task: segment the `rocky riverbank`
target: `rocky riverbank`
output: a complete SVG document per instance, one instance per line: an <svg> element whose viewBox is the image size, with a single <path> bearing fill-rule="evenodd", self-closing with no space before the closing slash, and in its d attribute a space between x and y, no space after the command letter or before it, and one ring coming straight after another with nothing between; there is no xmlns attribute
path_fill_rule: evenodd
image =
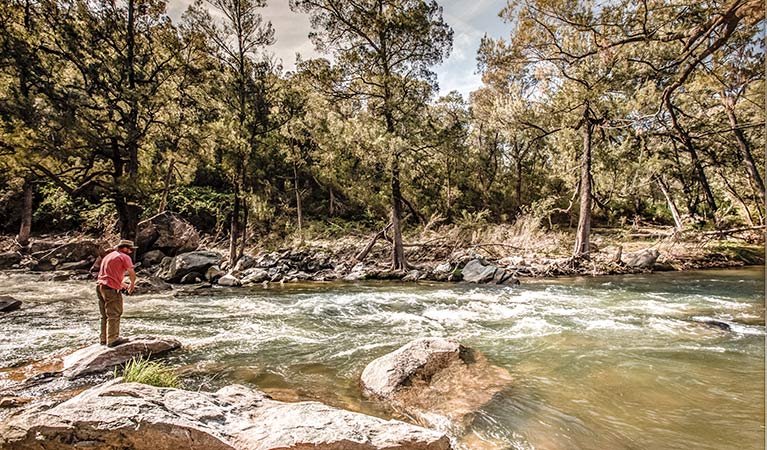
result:
<svg viewBox="0 0 767 450"><path fill-rule="evenodd" d="M87 447L107 449L220 449L263 450L295 448L362 450L449 450L461 435L470 417L496 394L511 387L512 380L507 370L489 365L479 352L447 339L433 338L418 339L387 355L372 361L361 375L360 388L374 401L379 402L400 417L409 417L414 424L379 418L331 407L317 402L279 402L261 392L239 385L231 385L214 392L197 392L125 382L118 378L79 392L67 390L67 383L93 373L108 372L123 365L132 358L159 355L179 348L180 343L172 338L146 336L133 338L127 343L115 348L93 345L66 355L53 356L46 366L55 368L54 372L34 373L34 367L28 379L0 392L4 397L0 407L6 410L0 430L0 448L20 450L67 449ZM62 396L25 397L9 395L55 380Z"/></svg>
<svg viewBox="0 0 767 450"><path fill-rule="evenodd" d="M315 241L276 250L253 249L234 262L228 261L226 250L207 243L190 224L170 213L164 213L140 223L136 260L140 280L139 293L171 289L171 284L191 284L239 286L307 281L362 280L381 280L461 282L514 285L526 277L621 274L665 270L682 270L764 264L764 246L759 234L749 237L757 243L720 239L713 235L665 236L661 234L633 237L629 234L595 234L592 255L587 259L575 259L552 250L551 246L529 242L522 247L500 242L474 243L439 235L423 243L410 244L408 250L409 270L390 270L387 242L378 243L364 258L359 258L359 250L367 245L364 239L348 239L342 242ZM57 238L37 238L24 248L15 247L12 240L6 239L0 253L0 270L19 270L39 272L42 280L85 279L93 277L102 256L111 244L106 239L81 236L73 239ZM547 240L539 236L538 241Z"/></svg>

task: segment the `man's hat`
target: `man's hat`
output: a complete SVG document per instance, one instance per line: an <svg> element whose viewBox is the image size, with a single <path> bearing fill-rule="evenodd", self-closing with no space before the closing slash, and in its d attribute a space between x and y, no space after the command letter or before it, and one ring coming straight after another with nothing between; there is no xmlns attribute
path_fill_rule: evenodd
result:
<svg viewBox="0 0 767 450"><path fill-rule="evenodd" d="M120 240L116 246L116 248L125 247L129 247L133 249L134 249L138 248L134 245L134 242L130 240L126 240L122 239L124 240Z"/></svg>

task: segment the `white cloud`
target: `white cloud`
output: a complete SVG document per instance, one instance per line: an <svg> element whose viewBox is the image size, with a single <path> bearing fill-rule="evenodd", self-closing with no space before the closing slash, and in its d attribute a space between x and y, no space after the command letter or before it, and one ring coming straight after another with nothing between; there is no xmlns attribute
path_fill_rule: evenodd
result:
<svg viewBox="0 0 767 450"><path fill-rule="evenodd" d="M480 76L476 74L476 54L481 37L486 33L497 38L507 32L508 28L496 14L505 6L505 1L491 0L445 0L440 2L443 7L445 21L454 29L453 50L450 57L441 65L435 68L440 86L440 93L444 95L452 90L457 90L467 97L470 91L475 89L481 85ZM306 59L319 56L307 35L311 30L308 15L291 12L287 0L270 1L262 11L262 16L267 20L271 21L275 29L276 43L268 49L278 58L282 60L285 70L294 70L296 52ZM168 0L168 14L176 22L192 0Z"/></svg>

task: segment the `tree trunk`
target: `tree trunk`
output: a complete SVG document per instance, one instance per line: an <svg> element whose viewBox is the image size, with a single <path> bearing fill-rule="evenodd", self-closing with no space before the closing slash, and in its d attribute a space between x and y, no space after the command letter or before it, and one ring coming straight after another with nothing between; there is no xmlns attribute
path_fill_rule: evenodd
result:
<svg viewBox="0 0 767 450"><path fill-rule="evenodd" d="M762 205L765 205L765 186L756 164L751 153L750 146L743 133L738 127L738 123L734 108L733 100L727 97L725 93L720 93L724 107L734 135L738 144L742 161L757 190Z"/></svg>
<svg viewBox="0 0 767 450"><path fill-rule="evenodd" d="M330 184L329 191L329 216L333 217L335 213L335 201L332 184L331 186Z"/></svg>
<svg viewBox="0 0 767 450"><path fill-rule="evenodd" d="M26 179L24 184L23 199L23 205L21 217L21 224L17 240L20 245L25 247L29 244L29 240L31 232L33 205L34 186L30 179Z"/></svg>
<svg viewBox="0 0 767 450"><path fill-rule="evenodd" d="M240 200L242 201L243 218L241 228L241 237L239 249L237 255L237 261L243 257L247 242L248 234L249 208L248 201L244 198Z"/></svg>
<svg viewBox="0 0 767 450"><path fill-rule="evenodd" d="M167 206L167 199L169 194L172 177L172 173L175 165L175 161L172 157L169 162L169 165L164 182L164 187L163 192L160 203L158 209L158 214L164 212Z"/></svg>
<svg viewBox="0 0 767 450"><path fill-rule="evenodd" d="M299 189L298 176L297 165L294 161L293 165L294 183L294 188L296 200L297 214L297 223L300 242L302 245L304 241L302 229L303 222L302 215L302 211L301 194Z"/></svg>
<svg viewBox="0 0 767 450"><path fill-rule="evenodd" d="M692 161L696 176L704 192L707 203L712 214L717 211L717 205L712 192L703 167L694 145L690 136L682 127L679 123L676 114L675 108L671 102L670 96L665 96L664 101L669 112L673 128L684 145Z"/></svg>
<svg viewBox="0 0 767 450"><path fill-rule="evenodd" d="M401 226L401 216L402 202L400 186L399 157L395 154L392 165L392 178L391 182L392 196L392 213L391 217L393 233L392 264L392 269L397 270L405 270L407 266L402 239Z"/></svg>
<svg viewBox="0 0 767 450"><path fill-rule="evenodd" d="M237 261L238 247L238 240L240 229L239 230L240 210L240 195L239 190L235 185L235 189L233 205L233 211L231 217L230 231L229 248L229 265L230 269L233 268Z"/></svg>
<svg viewBox="0 0 767 450"><path fill-rule="evenodd" d="M582 125L582 131L583 147L581 159L580 192L580 205L579 218L573 255L575 257L584 257L588 258L590 250L590 245L589 241L591 221L591 142L593 130L593 124L591 120L588 106L587 104L584 114L584 121Z"/></svg>
<svg viewBox="0 0 767 450"><path fill-rule="evenodd" d="M519 154L517 154L516 167L517 175L515 193L516 201L515 210L520 211L522 207L522 200L523 174L522 159Z"/></svg>
<svg viewBox="0 0 767 450"><path fill-rule="evenodd" d="M680 215L674 201L669 194L667 187L661 178L657 176L657 181L666 200L670 210L675 224L675 231L681 231L683 226Z"/></svg>

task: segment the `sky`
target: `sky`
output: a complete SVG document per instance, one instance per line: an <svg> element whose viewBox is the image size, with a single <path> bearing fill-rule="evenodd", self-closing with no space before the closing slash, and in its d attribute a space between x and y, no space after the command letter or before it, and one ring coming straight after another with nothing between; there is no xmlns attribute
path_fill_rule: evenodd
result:
<svg viewBox="0 0 767 450"><path fill-rule="evenodd" d="M443 8L443 18L452 28L454 32L453 48L450 57L433 70L437 73L441 96L455 89L467 99L469 93L481 86L481 77L476 72L476 53L482 36L486 33L492 37L508 37L509 27L497 15L506 3L504 0L437 0ZM308 37L311 28L307 14L293 13L288 6L288 0L271 0L262 11L262 16L271 22L275 30L276 42L269 50L278 58L282 60L284 69L292 71L295 67L296 53L300 53L303 59L321 56L314 51L314 47ZM178 20L192 0L168 0L168 13L174 21Z"/></svg>

